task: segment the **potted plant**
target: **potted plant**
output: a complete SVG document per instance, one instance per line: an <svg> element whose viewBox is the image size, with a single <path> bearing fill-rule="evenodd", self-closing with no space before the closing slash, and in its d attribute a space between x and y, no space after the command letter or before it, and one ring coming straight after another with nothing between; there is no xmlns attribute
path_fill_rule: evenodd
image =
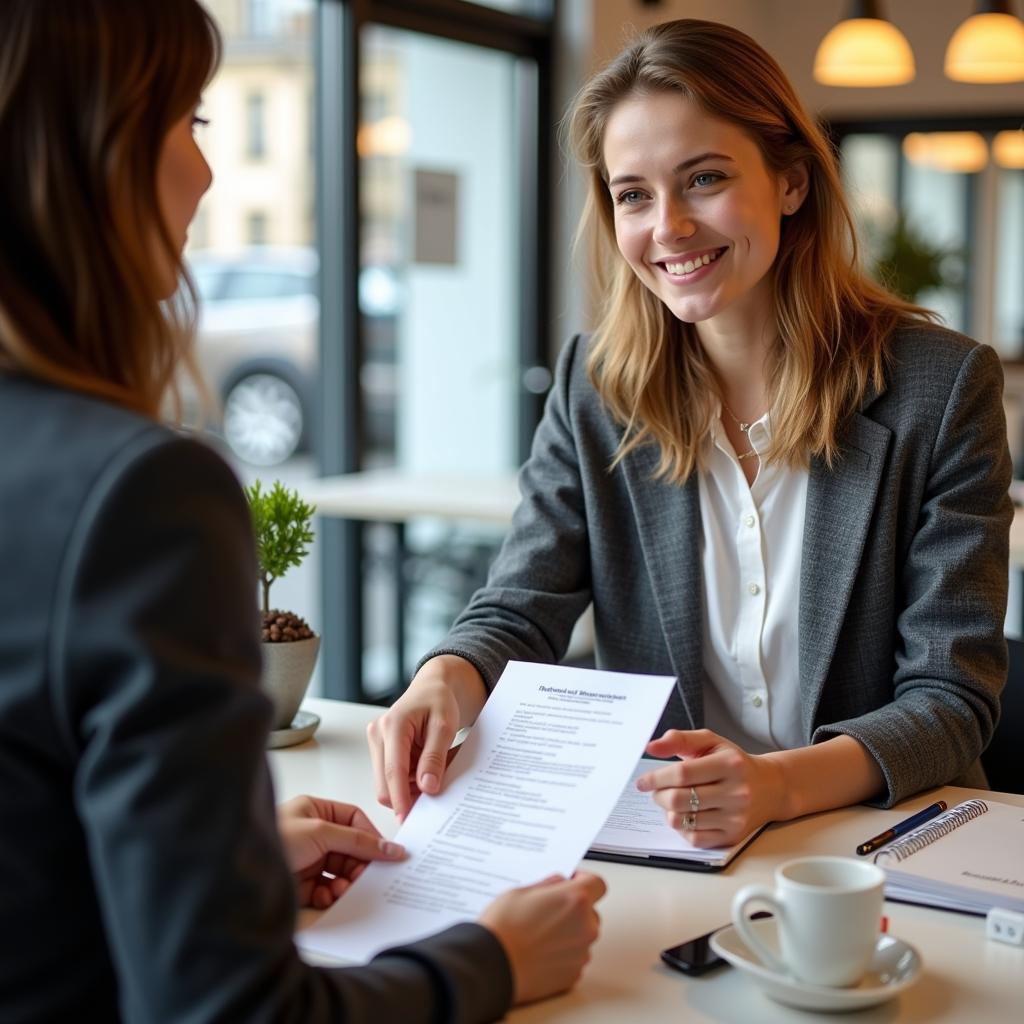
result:
<svg viewBox="0 0 1024 1024"><path fill-rule="evenodd" d="M962 273L960 265L962 254L959 250L938 245L929 241L903 214L899 214L890 230L881 240L880 249L874 267L874 276L889 289L911 302L917 302L923 292L949 287L956 288L962 285Z"/></svg>
<svg viewBox="0 0 1024 1024"><path fill-rule="evenodd" d="M300 499L299 493L287 489L277 480L269 492L263 492L261 481L257 480L245 492L251 512L258 561L262 603L263 669L260 683L275 705L271 746L279 746L301 741L311 735L320 720L314 715L296 717L307 688L320 647L320 639L303 619L293 612L270 607L270 588L273 583L302 562L314 537L310 522L316 508Z"/></svg>

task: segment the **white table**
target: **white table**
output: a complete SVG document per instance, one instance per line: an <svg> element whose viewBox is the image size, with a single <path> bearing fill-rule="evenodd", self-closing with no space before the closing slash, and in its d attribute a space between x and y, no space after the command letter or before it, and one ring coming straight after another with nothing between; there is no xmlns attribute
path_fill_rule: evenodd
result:
<svg viewBox="0 0 1024 1024"><path fill-rule="evenodd" d="M389 469L359 472L304 481L301 485L302 497L316 505L318 514L358 520L404 523L412 519L426 517L450 520L468 520L508 527L519 498L515 473L487 477L425 476Z"/></svg>
<svg viewBox="0 0 1024 1024"><path fill-rule="evenodd" d="M395 541L393 619L394 635L400 639L393 644L395 663L395 692L396 696L407 683L404 639L407 590L406 553L406 525L412 520L425 518L449 522L469 522L507 529L519 499L516 472L484 477L413 474L391 468L352 473L303 481L298 487L303 499L316 505L317 515L359 522L378 522L391 525ZM331 636L340 649L362 649L363 639L359 610L362 606L362 572L353 567L350 579L343 585L349 588L345 603L351 611L334 624ZM344 674L347 684L342 694L351 699L368 700L362 677L361 659L357 658Z"/></svg>
<svg viewBox="0 0 1024 1024"><path fill-rule="evenodd" d="M914 944L923 956L926 975L912 990L893 1002L843 1018L792 1010L771 1002L733 969L722 969L693 980L660 965L658 950L727 923L732 894L747 882L770 882L774 866L788 857L816 853L851 854L855 844L940 797L954 804L977 792L949 787L924 793L888 813L858 806L770 828L724 873L713 875L594 862L584 865L605 877L610 890L600 905L602 933L581 983L568 995L512 1012L515 1023L555 1020L583 1024L666 1024L670 1022L740 1024L850 1020L877 1022L948 1021L957 1024L1007 1024L1021 1019L1024 1002L1024 950L986 941L982 918L887 902L890 932ZM359 803L385 834L395 833L393 815L375 803L364 729L381 709L332 701L310 700L304 706L324 719L315 739L295 748L271 752L270 759L280 800L303 792ZM1002 794L999 799L1024 806L1024 797Z"/></svg>
<svg viewBox="0 0 1024 1024"><path fill-rule="evenodd" d="M508 526L519 499L516 472L485 478L417 475L388 469L359 472L303 481L300 488L303 498L315 504L320 515L360 520L405 523L413 519L425 517L456 521L467 520ZM1016 508L1010 534L1010 560L1013 567L1024 568L1024 508ZM1024 499L1024 481L1016 485L1015 495Z"/></svg>

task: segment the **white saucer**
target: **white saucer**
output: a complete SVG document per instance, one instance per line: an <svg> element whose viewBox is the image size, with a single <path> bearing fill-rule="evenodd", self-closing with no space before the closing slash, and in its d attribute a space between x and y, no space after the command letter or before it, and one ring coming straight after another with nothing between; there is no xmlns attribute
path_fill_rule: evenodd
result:
<svg viewBox="0 0 1024 1024"><path fill-rule="evenodd" d="M314 713L300 710L296 715L289 727L271 731L267 743L267 747L272 749L292 746L304 742L313 736L321 721L320 717Z"/></svg>
<svg viewBox="0 0 1024 1024"><path fill-rule="evenodd" d="M874 955L863 978L856 986L845 988L809 984L778 973L764 966L746 944L733 925L729 925L715 933L711 939L711 946L721 957L746 974L769 996L779 1002L796 1008L820 1011L850 1011L875 1005L890 999L915 984L922 974L922 961L916 950L906 942L886 934L879 935ZM773 918L750 921L758 934L773 951L778 951L776 923Z"/></svg>

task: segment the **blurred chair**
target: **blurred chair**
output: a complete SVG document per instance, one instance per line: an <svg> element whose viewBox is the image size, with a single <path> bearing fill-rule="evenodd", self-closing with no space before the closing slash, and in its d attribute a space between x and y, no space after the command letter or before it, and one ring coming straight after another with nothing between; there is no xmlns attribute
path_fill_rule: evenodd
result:
<svg viewBox="0 0 1024 1024"><path fill-rule="evenodd" d="M1024 794L1024 640L1007 638L1009 650L1009 667L1007 683L1003 691L1001 701L1002 707L1000 719L991 742L981 757L992 790Z"/></svg>

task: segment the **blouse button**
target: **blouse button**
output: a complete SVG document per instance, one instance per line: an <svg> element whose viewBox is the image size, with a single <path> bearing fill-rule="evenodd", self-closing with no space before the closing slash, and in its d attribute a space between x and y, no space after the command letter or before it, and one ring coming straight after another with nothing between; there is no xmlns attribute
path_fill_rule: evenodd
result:
<svg viewBox="0 0 1024 1024"><path fill-rule="evenodd" d="M760 592L760 586L756 583L750 583L748 589L750 594L754 596L758 595Z"/></svg>

